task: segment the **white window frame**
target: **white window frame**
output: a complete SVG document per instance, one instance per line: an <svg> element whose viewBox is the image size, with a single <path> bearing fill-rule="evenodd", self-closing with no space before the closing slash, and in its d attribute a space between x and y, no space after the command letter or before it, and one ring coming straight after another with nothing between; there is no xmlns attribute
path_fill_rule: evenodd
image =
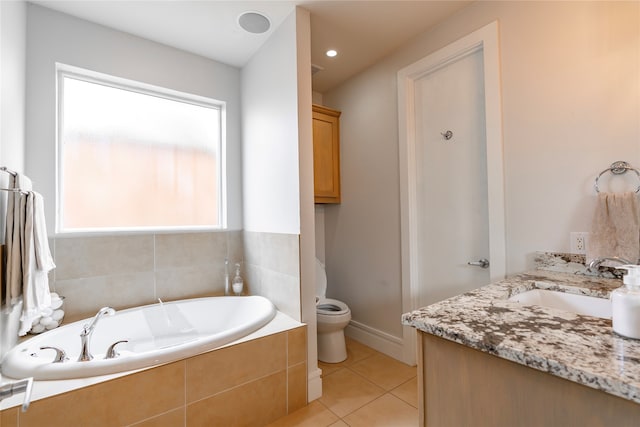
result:
<svg viewBox="0 0 640 427"><path fill-rule="evenodd" d="M226 137L226 102L123 78L113 76L65 64L56 63L56 118L55 167L56 231L56 235L101 234L149 232L194 231L221 230L227 229ZM183 226L116 227L85 228L63 229L63 220L62 197L64 193L62 174L62 162L64 151L62 140L64 81L65 77L103 85L110 87L214 109L219 110L220 120L220 133L219 137L217 178L219 199L217 205L219 224L210 226L187 225Z"/></svg>

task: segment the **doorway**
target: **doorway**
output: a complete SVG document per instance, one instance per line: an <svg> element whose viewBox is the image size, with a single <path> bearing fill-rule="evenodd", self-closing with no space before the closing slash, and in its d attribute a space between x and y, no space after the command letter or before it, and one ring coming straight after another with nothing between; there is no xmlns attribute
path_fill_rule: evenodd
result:
<svg viewBox="0 0 640 427"><path fill-rule="evenodd" d="M403 311L407 312L487 284L505 277L505 253L504 191L497 21L404 68L398 72L402 230ZM403 341L404 362L415 363L415 332L406 326Z"/></svg>

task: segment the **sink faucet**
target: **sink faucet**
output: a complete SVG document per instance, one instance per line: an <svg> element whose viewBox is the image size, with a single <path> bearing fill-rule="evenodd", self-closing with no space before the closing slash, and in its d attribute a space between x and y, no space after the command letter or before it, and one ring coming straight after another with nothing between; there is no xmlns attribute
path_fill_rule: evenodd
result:
<svg viewBox="0 0 640 427"><path fill-rule="evenodd" d="M89 361L93 359L93 357L90 352L90 342L91 336L98 322L102 317L106 316L110 316L115 314L115 309L108 307L102 307L98 312L93 319L90 325L85 324L82 331L80 335L81 339L81 351L79 356L78 361Z"/></svg>
<svg viewBox="0 0 640 427"><path fill-rule="evenodd" d="M587 268L588 271L592 272L596 271L600 267L603 262L608 261L616 262L622 265L629 264L633 263L621 257L614 256L616 257L602 257L594 258L589 264Z"/></svg>

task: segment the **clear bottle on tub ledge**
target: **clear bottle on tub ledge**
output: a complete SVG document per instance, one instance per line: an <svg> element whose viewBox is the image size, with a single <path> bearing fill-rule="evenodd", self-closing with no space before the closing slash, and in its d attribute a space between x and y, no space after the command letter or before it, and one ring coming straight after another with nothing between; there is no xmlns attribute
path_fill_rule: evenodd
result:
<svg viewBox="0 0 640 427"><path fill-rule="evenodd" d="M628 272L623 279L624 286L614 290L611 294L612 308L612 323L614 332L625 337L636 339L640 339L640 265L625 265L617 268L628 270Z"/></svg>
<svg viewBox="0 0 640 427"><path fill-rule="evenodd" d="M235 275L232 281L232 285L233 293L236 295L242 295L244 285L243 280L240 274L240 263L236 263L235 265L236 269Z"/></svg>

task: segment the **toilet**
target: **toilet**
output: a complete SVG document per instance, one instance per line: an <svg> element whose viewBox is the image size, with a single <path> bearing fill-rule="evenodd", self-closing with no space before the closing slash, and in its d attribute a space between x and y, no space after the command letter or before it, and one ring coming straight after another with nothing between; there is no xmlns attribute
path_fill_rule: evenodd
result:
<svg viewBox="0 0 640 427"><path fill-rule="evenodd" d="M347 358L347 354L344 333L344 329L348 324L351 319L351 313L349 308L344 302L326 297L327 279L324 265L316 258L316 286L317 290L316 295L317 331L318 359L323 362L328 363L338 363L343 361Z"/></svg>

